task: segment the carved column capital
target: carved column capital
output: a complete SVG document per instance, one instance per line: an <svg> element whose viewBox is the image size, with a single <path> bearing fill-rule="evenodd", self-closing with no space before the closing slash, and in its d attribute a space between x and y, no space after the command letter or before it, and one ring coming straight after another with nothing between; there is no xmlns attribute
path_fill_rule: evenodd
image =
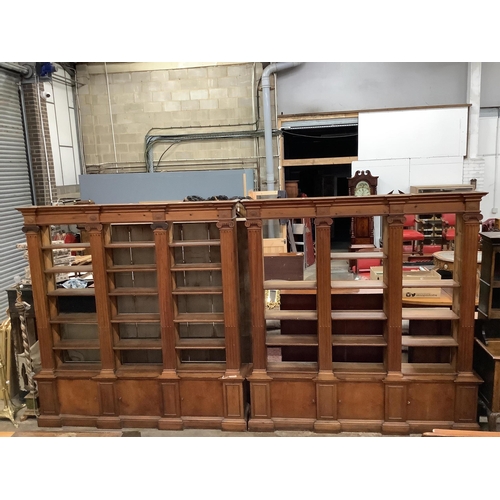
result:
<svg viewBox="0 0 500 500"><path fill-rule="evenodd" d="M328 227L332 225L333 221L333 219L329 217L316 217L314 221L316 227Z"/></svg>
<svg viewBox="0 0 500 500"><path fill-rule="evenodd" d="M161 222L157 221L159 222L154 222L151 224L151 228L153 231L160 230L166 231L167 230L169 226L167 222Z"/></svg>
<svg viewBox="0 0 500 500"><path fill-rule="evenodd" d="M405 218L405 214L392 214L387 216L387 221L389 225L394 226L403 226L405 222L406 216Z"/></svg>
<svg viewBox="0 0 500 500"><path fill-rule="evenodd" d="M33 224L29 224L31 225L27 225L23 226L22 230L25 234L30 233L36 233L40 232L40 226Z"/></svg>
<svg viewBox="0 0 500 500"><path fill-rule="evenodd" d="M262 220L258 219L254 219L256 220L246 220L245 223L245 227L246 227L250 230L261 229L262 227Z"/></svg>
<svg viewBox="0 0 500 500"><path fill-rule="evenodd" d="M85 231L91 234L96 233L101 233L103 228L103 225L99 223L93 223L89 224L85 224L84 227Z"/></svg>
<svg viewBox="0 0 500 500"><path fill-rule="evenodd" d="M463 215L463 219L465 223L478 224L481 222L482 218L483 218L481 213L477 212L472 212L470 213L464 213Z"/></svg>
<svg viewBox="0 0 500 500"><path fill-rule="evenodd" d="M233 229L235 226L235 222L232 220L221 220L216 223L217 228L218 228L221 230L226 230Z"/></svg>

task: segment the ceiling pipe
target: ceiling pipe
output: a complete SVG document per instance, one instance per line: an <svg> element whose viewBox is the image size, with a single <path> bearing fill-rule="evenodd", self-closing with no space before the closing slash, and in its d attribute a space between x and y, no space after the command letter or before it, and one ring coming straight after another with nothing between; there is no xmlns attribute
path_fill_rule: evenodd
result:
<svg viewBox="0 0 500 500"><path fill-rule="evenodd" d="M32 68L29 66L16 63L4 62L0 62L0 68L1 68L15 72L22 75L23 76L28 78L32 76L33 72Z"/></svg>
<svg viewBox="0 0 500 500"><path fill-rule="evenodd" d="M263 104L264 129L265 141L266 170L267 190L269 191L273 191L275 187L274 162L273 157L272 130L271 111L270 86L270 75L273 73L301 65L301 62L279 62L267 65L262 74Z"/></svg>

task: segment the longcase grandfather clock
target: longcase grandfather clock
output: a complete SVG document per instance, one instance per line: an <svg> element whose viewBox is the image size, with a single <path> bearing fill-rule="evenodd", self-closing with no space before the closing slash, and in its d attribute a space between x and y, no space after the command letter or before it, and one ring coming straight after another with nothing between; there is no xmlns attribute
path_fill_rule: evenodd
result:
<svg viewBox="0 0 500 500"><path fill-rule="evenodd" d="M368 196L377 194L377 190L378 176L371 175L370 170L364 171L356 171L355 175L348 180L349 196ZM374 240L374 224L372 215L371 216L353 217L351 223L351 245L373 244Z"/></svg>

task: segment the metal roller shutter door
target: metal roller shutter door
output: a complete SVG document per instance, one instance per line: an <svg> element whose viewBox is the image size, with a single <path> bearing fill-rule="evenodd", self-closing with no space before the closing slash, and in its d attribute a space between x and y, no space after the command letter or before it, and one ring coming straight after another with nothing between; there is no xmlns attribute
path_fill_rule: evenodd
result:
<svg viewBox="0 0 500 500"><path fill-rule="evenodd" d="M23 221L21 214L14 209L21 206L32 205L31 189L21 108L18 86L19 77L7 71L0 69L0 321L5 320L8 301L6 290L14 284L14 276L18 275L23 277L25 269L28 263L23 256L23 251L16 249L16 244L25 242L25 236L22 231Z"/></svg>

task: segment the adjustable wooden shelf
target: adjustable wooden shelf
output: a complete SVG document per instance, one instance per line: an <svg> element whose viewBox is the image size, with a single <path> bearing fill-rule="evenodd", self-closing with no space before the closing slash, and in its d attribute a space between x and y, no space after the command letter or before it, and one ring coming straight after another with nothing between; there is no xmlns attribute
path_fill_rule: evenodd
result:
<svg viewBox="0 0 500 500"><path fill-rule="evenodd" d="M479 378L472 370L477 242L480 200L485 193L473 192L352 197L257 200L242 201L247 218L252 315L253 367L249 374L251 409L248 430L302 429L320 432L360 431L402 434L425 432L437 428L478 429L476 415ZM421 283L404 283L402 277L404 214L437 212L457 213L456 262L461 262L452 279ZM310 281L263 280L263 232L268 220L308 217L315 220L316 277ZM332 281L331 258L350 260L353 254L330 253L330 231L336 217L382 216L382 253L375 256L383 259L383 281L368 280ZM443 287L453 288L452 308L403 308L402 289L406 286ZM280 290L280 309L266 310L265 290ZM355 255L360 258L373 258L373 253ZM272 331L267 332L266 324L273 324Z"/></svg>
<svg viewBox="0 0 500 500"><path fill-rule="evenodd" d="M236 219L239 202L231 201L130 205L89 205L22 208L27 238L42 368L36 377L40 396L40 426L82 425L102 428L139 427L156 427L160 429L211 428L239 431L246 429L247 402L245 377L250 361L249 323L247 319L244 276L240 287L239 270L246 270L246 229ZM84 248L93 263L79 266L54 266L52 252L63 247L51 243L51 225L77 224L88 243L66 245L71 248ZM69 272L92 277L93 288L73 289L59 288L56 275ZM68 301L73 301L71 312L64 308Z"/></svg>

